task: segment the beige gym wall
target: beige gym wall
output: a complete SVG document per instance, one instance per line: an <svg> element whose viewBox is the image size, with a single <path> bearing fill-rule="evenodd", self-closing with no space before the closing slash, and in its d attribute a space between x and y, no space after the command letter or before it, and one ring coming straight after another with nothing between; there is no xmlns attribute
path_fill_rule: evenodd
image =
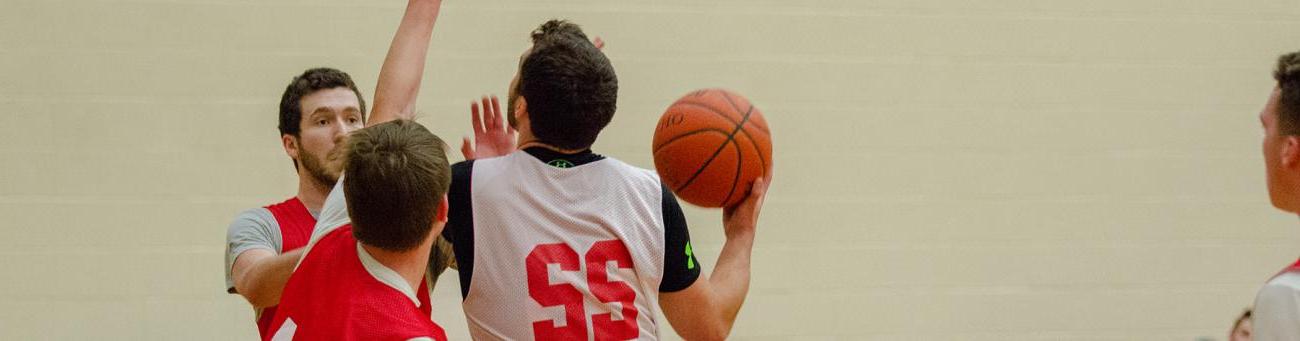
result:
<svg viewBox="0 0 1300 341"><path fill-rule="evenodd" d="M1277 54L1300 49L1300 7L1293 1L1044 0L604 1L446 1L435 32L420 103L421 122L451 142L468 132L468 103L482 94L504 94L530 30L549 17L571 18L604 40L621 79L620 111L595 150L650 168L649 140L657 116L674 98L699 87L727 87L745 94L764 111L774 131L777 177L764 211L749 296L732 336L741 340L1165 340L1224 339L1233 317L1252 302L1256 287L1300 254L1300 220L1270 207L1264 185L1257 114L1273 84L1269 73ZM226 340L255 338L252 311L240 297L224 293L222 267L226 224L242 209L277 202L294 194L296 179L275 131L278 98L290 78L311 66L333 66L352 73L369 100L382 60L406 2L393 0L4 0L0 18L0 232L0 339ZM688 214L698 255L710 270L721 244L720 211L690 208ZM434 294L435 317L455 340L467 338L454 275L446 276Z"/></svg>

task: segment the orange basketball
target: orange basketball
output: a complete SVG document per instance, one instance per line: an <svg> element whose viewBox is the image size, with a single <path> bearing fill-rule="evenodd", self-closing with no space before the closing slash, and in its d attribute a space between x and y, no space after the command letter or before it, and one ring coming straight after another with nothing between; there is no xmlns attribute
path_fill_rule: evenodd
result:
<svg viewBox="0 0 1300 341"><path fill-rule="evenodd" d="M694 91L677 100L664 113L655 130L652 147L655 166L663 181L679 198L697 206L708 207L729 207L743 200L748 194L754 180L769 173L772 162L772 147L768 125L760 111L742 96L731 91L714 88Z"/></svg>

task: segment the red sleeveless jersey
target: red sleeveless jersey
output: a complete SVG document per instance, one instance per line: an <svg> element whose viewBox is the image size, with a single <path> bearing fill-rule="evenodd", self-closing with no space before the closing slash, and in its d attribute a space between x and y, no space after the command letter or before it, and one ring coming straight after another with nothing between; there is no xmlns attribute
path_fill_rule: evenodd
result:
<svg viewBox="0 0 1300 341"><path fill-rule="evenodd" d="M362 253L360 246L352 234L352 226L347 224L325 233L307 252L286 285L278 310L270 325L271 334L263 336L263 340L408 340L413 338L426 337L435 340L446 340L444 331L430 319L427 284L423 282L410 293L398 289L388 282L402 281L398 275Z"/></svg>
<svg viewBox="0 0 1300 341"><path fill-rule="evenodd" d="M293 197L283 202L265 207L275 219L280 229L281 241L281 253L292 251L302 247L308 243L310 236L317 221L297 197ZM259 334L264 338L269 335L269 328L276 311L276 305L262 309L258 314L257 325L259 330Z"/></svg>

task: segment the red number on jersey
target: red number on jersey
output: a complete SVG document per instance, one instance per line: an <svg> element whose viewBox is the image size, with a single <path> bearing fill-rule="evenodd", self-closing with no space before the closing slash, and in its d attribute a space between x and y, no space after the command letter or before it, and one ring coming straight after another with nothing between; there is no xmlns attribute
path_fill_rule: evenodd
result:
<svg viewBox="0 0 1300 341"><path fill-rule="evenodd" d="M566 323L564 327L557 327L549 320L537 321L533 323L534 339L539 340L587 340L586 318L583 305L583 294L571 284L565 283L550 285L548 264L559 264L561 271L579 271L579 261L577 253L565 243L537 245L526 258L526 265L530 296L544 307L563 305L565 307Z"/></svg>
<svg viewBox="0 0 1300 341"><path fill-rule="evenodd" d="M544 307L565 305L566 323L565 327L555 327L553 321L547 320L533 322L534 337L539 340L560 340L587 339L586 317L583 305L583 295L572 285L566 283L551 285L546 264L559 264L562 271L579 271L577 253L565 243L537 245L526 260L530 296ZM635 339L639 334L637 319L638 313L635 307L636 291L625 282L610 281L606 266L612 260L617 268L634 269L629 251L621 240L608 240L595 243L585 256L588 286L592 294L603 303L620 303L622 319L614 321L612 312L591 316L596 341Z"/></svg>
<svg viewBox="0 0 1300 341"><path fill-rule="evenodd" d="M633 269L631 257L624 243L620 240L609 240L595 243L586 255L588 282L592 294L604 303L619 302L621 307L622 319L615 322L612 313L593 315L592 322L596 341L610 340L624 340L636 338L639 331L637 325L637 311L634 303L636 296L635 291L624 282L614 281L609 281L606 266L607 262L612 261L616 262L616 268Z"/></svg>

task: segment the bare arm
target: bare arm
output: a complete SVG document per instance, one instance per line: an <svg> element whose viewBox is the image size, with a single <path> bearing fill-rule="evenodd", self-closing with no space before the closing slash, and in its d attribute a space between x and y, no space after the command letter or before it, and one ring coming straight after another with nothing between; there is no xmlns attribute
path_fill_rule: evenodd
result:
<svg viewBox="0 0 1300 341"><path fill-rule="evenodd" d="M678 334L687 340L722 340L728 336L748 292L750 279L750 263L758 217L770 178L756 181L749 197L735 207L726 209L724 213L724 225L726 240L711 276L703 276L685 290L660 294L660 304L665 316Z"/></svg>
<svg viewBox="0 0 1300 341"><path fill-rule="evenodd" d="M390 48L383 64L375 91L374 103L368 125L373 125L397 119L412 119L434 24L440 10L441 0L409 0L405 13L391 44Z"/></svg>
<svg viewBox="0 0 1300 341"><path fill-rule="evenodd" d="M241 253L236 259L232 269L232 275L237 293L243 296L256 308L263 308L277 305L284 288L303 252L303 248L277 255L273 251L264 249L253 249Z"/></svg>

